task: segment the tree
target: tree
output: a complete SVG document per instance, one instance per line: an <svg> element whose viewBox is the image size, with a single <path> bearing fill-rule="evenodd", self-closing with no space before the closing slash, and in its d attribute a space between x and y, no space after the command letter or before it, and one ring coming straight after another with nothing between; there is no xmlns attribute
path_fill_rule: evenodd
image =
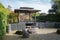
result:
<svg viewBox="0 0 60 40"><path fill-rule="evenodd" d="M8 23L13 23L18 22L17 17L17 15L13 12L11 12L8 16Z"/></svg>
<svg viewBox="0 0 60 40"><path fill-rule="evenodd" d="M3 40L4 37L6 32L7 20L7 15L11 12L7 9L0 3L0 40Z"/></svg>
<svg viewBox="0 0 60 40"><path fill-rule="evenodd" d="M56 14L60 14L60 0L52 0L53 4L52 8L56 10Z"/></svg>
<svg viewBox="0 0 60 40"><path fill-rule="evenodd" d="M2 12L6 15L9 15L10 11L6 8L0 3L0 12Z"/></svg>
<svg viewBox="0 0 60 40"><path fill-rule="evenodd" d="M41 14L37 12L38 13L32 13L33 18L35 16L39 16Z"/></svg>
<svg viewBox="0 0 60 40"><path fill-rule="evenodd" d="M0 12L0 40L3 40L4 36L6 32L6 30L7 20L6 16L7 17L3 12Z"/></svg>
<svg viewBox="0 0 60 40"><path fill-rule="evenodd" d="M32 17L35 21L35 17L36 17L36 21L40 19L37 18L40 16L40 13L36 12L38 13L32 13Z"/></svg>

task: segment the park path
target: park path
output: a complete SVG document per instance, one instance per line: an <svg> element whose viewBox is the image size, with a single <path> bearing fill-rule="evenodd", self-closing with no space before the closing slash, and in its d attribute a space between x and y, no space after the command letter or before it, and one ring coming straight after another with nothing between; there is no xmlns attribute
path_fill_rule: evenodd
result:
<svg viewBox="0 0 60 40"><path fill-rule="evenodd" d="M29 38L21 38L21 35L11 34L6 34L6 40L60 40L60 35L59 35L55 33L57 29L49 29L51 28L47 29L46 28L44 29L38 29L36 30L37 32L33 34L31 34Z"/></svg>

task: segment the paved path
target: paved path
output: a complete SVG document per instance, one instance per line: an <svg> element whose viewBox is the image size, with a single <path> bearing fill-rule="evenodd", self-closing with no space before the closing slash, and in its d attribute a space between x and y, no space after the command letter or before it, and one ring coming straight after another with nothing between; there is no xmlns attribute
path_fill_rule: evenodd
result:
<svg viewBox="0 0 60 40"><path fill-rule="evenodd" d="M21 38L21 35L9 34L11 35L7 34L6 36L6 40L60 40L60 35L59 35L55 33L57 29L39 29L38 28L37 33L33 34L31 34L29 38Z"/></svg>

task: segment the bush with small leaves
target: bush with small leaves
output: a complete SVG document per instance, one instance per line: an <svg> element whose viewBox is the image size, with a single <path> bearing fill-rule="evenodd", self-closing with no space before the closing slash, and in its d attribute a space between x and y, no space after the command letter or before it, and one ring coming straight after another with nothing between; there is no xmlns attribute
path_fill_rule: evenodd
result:
<svg viewBox="0 0 60 40"><path fill-rule="evenodd" d="M5 35L6 31L7 20L6 16L7 17L3 12L0 12L0 40L4 40L3 39Z"/></svg>

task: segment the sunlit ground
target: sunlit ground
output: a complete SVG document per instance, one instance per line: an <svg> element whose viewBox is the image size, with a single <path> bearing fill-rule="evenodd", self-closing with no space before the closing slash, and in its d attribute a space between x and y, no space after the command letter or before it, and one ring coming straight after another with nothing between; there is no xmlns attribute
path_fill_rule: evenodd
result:
<svg viewBox="0 0 60 40"><path fill-rule="evenodd" d="M29 37L30 38L24 38L20 37L23 35L18 35L10 33L11 34L6 34L6 38L4 39L9 40L60 40L60 35L59 35L55 33L57 29L52 29L54 28L50 29L51 28L47 29L46 28L44 29L36 29L36 33L31 34Z"/></svg>

